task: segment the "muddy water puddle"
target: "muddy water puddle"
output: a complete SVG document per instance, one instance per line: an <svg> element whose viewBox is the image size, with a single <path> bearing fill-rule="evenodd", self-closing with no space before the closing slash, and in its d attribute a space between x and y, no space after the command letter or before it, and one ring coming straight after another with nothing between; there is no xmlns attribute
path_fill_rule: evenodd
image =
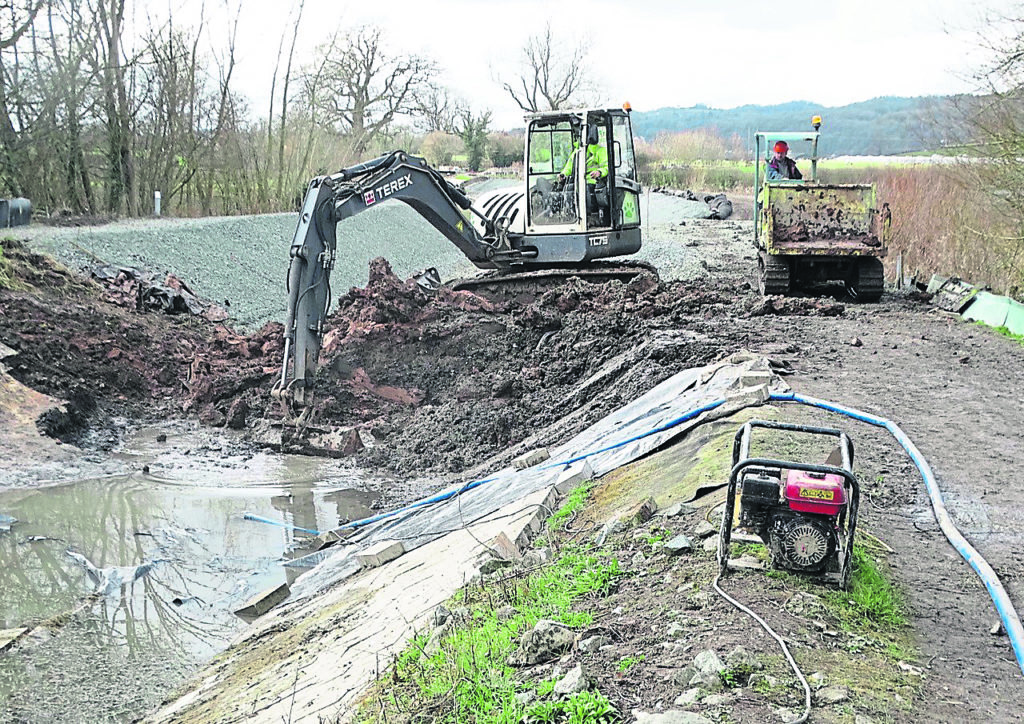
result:
<svg viewBox="0 0 1024 724"><path fill-rule="evenodd" d="M332 461L249 452L228 438L202 436L184 429L143 430L118 454L125 469L136 472L37 489L0 491L0 513L17 519L8 532L0 532L0 629L28 628L28 632L0 653L0 721L132 721L167 696L193 670L225 647L246 625L231 613L255 594L295 578L301 571L280 564L307 549L310 533L371 514L380 495L357 472ZM247 513L283 524L275 526L243 518Z"/></svg>

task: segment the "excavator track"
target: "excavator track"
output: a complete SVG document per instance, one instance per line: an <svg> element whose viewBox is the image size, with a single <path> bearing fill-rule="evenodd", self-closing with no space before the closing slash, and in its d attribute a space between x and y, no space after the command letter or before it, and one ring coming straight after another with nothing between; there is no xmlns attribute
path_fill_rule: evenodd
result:
<svg viewBox="0 0 1024 724"><path fill-rule="evenodd" d="M611 263L597 261L582 267L558 267L519 272L490 272L474 277L457 279L448 283L451 289L457 291L499 291L525 284L542 283L556 283L575 277L589 282L598 283L615 280L623 282L627 282L644 273L653 274L655 278L659 279L657 268L648 263L633 261Z"/></svg>

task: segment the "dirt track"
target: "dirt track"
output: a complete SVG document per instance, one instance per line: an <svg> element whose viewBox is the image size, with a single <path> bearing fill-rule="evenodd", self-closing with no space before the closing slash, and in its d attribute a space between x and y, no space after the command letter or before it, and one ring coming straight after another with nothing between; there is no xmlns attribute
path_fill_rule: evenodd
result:
<svg viewBox="0 0 1024 724"><path fill-rule="evenodd" d="M887 295L879 305L862 306L826 299L761 300L752 287L754 268L749 221L690 221L652 225L641 257L659 266L663 281L644 280L597 289L571 281L559 289L527 289L513 295L418 298L380 268L369 292L353 292L340 300L346 315L333 319L324 380L334 385L321 404L321 421L362 426L378 444L361 453L360 463L385 467L401 474L460 470L492 455L507 459L509 447L531 434L570 434L575 431L544 429L576 406L587 410L577 421L579 427L682 366L703 363L742 347L788 361L795 373L788 381L799 392L852 405L898 421L932 463L955 521L999 572L1017 606L1024 609L1024 582L1020 576L1024 493L1015 470L1024 455L1024 347L917 302ZM996 616L982 586L938 533L908 460L866 433L859 455L876 455L875 467L891 471L891 482L874 488L870 513L875 531L897 550L898 573L907 589L928 677L915 721L1016 721L1024 686L1005 638L988 635ZM251 409L247 422L275 414L264 393L279 351L272 327L255 339L179 323L172 336L190 348L162 361L163 380L145 360L166 350L151 342L163 321L112 310L107 317L139 332L113 360L90 345L65 344L42 371L29 363L11 372L22 381L59 396L69 381L117 370L122 356L142 366L142 383L112 377L92 401L109 415L129 402L127 411L188 409L219 423L239 398ZM20 351L24 363L71 336L67 324L83 324L80 337L88 341L100 302L85 299L69 305L23 293L3 293L0 340ZM567 400L565 392L598 372L604 376L589 395ZM76 373L67 370L65 360L79 355L93 361ZM56 326L57 332L40 333L40 320Z"/></svg>

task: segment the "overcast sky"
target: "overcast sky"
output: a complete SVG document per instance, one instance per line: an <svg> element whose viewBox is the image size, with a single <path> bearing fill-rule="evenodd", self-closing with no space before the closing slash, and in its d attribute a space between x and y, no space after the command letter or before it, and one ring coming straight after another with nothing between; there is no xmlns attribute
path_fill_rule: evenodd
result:
<svg viewBox="0 0 1024 724"><path fill-rule="evenodd" d="M1019 4L1005 0L821 0L817 2L670 0L370 0L306 0L300 31L299 64L311 61L316 47L335 29L375 23L385 29L390 52L412 52L431 56L442 67L441 81L477 109L492 109L495 129L521 125L521 113L496 79L515 76L524 41L550 21L557 37L567 46L589 42L592 75L606 102L616 106L628 99L635 110L702 104L720 108L806 99L829 107L886 95L910 96L971 91L970 74L985 57L977 50L980 19L987 10L1006 11ZM237 53L236 90L248 97L257 113L264 116L280 34L290 25L289 12L299 0L226 0L234 6L242 2ZM223 0L205 0L211 39L224 36ZM177 24L197 17L201 0L181 0L173 4ZM153 14L167 1L141 2Z"/></svg>

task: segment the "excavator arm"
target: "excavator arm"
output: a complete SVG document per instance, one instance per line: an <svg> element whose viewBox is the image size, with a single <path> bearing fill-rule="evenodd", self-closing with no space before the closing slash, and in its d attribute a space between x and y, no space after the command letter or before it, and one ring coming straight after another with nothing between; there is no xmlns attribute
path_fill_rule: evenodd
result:
<svg viewBox="0 0 1024 724"><path fill-rule="evenodd" d="M290 251L290 263L287 282L288 308L285 326L285 352L280 378L275 386L275 393L304 406L315 376L327 316L331 302L330 275L336 260L336 229L338 223L378 204L392 199L405 202L458 248L478 268L506 270L519 265L532 252L518 249L520 239L509 238L505 223L488 221L472 204L465 194L453 186L421 158L397 151L384 156L310 181ZM462 211L469 211L484 220L486 237L480 235Z"/></svg>

